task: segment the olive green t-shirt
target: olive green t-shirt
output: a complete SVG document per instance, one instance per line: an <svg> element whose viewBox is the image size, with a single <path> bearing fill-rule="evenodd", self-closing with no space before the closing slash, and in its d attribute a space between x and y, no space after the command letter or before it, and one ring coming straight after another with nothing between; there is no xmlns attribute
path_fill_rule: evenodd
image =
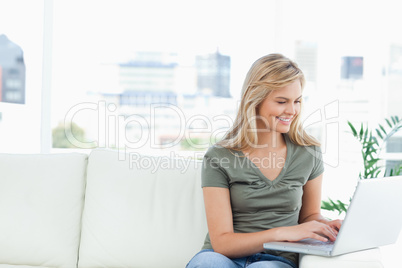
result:
<svg viewBox="0 0 402 268"><path fill-rule="evenodd" d="M303 187L307 181L318 177L324 170L320 148L315 146L298 146L291 142L288 136L284 133L287 149L286 159L278 159L269 155L260 161L259 166L268 167L278 165L284 166L279 175L272 181L266 178L255 164L240 151L230 150L216 145L209 148L204 157L202 172L202 187L221 187L229 189L232 209L234 233L248 233L261 231L277 227L297 225L300 211L302 204ZM297 254L293 253L272 251L266 253L279 255L297 263ZM207 233L203 249L212 249L209 236Z"/></svg>

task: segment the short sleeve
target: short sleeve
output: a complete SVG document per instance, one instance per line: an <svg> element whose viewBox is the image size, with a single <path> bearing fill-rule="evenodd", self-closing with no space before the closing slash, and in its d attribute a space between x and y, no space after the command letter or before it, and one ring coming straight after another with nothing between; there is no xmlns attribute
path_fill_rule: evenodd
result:
<svg viewBox="0 0 402 268"><path fill-rule="evenodd" d="M313 159L314 165L311 173L308 179L309 180L315 179L316 178L321 175L324 171L324 166L323 161L321 148L319 146L315 146L313 147L312 148L314 151L313 155Z"/></svg>
<svg viewBox="0 0 402 268"><path fill-rule="evenodd" d="M204 157L202 170L201 175L201 187L214 187L229 188L228 176L221 164L221 158L213 153L213 148L206 153Z"/></svg>

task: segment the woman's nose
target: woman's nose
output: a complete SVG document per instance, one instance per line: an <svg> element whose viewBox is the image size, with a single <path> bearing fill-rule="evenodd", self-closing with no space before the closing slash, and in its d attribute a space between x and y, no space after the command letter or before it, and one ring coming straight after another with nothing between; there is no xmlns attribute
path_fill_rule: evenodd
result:
<svg viewBox="0 0 402 268"><path fill-rule="evenodd" d="M292 115L296 113L296 108L294 104L293 103L289 103L286 108L286 111L284 111L288 114L292 114Z"/></svg>

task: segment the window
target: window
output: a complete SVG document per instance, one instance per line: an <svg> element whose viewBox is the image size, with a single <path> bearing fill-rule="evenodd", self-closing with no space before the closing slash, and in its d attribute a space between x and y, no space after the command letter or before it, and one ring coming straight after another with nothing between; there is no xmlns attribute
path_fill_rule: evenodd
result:
<svg viewBox="0 0 402 268"><path fill-rule="evenodd" d="M53 151L66 147L81 148L106 147L160 153L164 151L203 150L220 138L233 122L239 100L242 83L248 69L257 58L268 53L279 52L297 61L306 74L307 84L303 94L305 105L304 122L307 129L321 140L329 178L327 182L336 185L346 172L357 178L360 155L358 146L351 136L346 121L376 124L388 116L401 114L400 106L402 79L402 36L395 34L402 23L397 4L392 1L377 3L344 0L331 3L315 0L293 0L213 1L171 0L132 1L126 0L100 1L90 0L46 1L11 0L0 3L0 32L23 49L23 57L16 61L25 64L25 69L15 68L11 70L13 77L6 83L10 90L8 99L26 98L23 104L0 101L0 151L39 151L40 140L50 151L52 135L54 131ZM26 72L25 96L16 90L21 84L15 77ZM45 40L53 45L44 49L46 61L42 61L43 35L43 27L47 33ZM43 25L44 10L50 11L54 22ZM50 125L48 130L40 132L48 119ZM68 137L56 133L65 133L66 127L72 133ZM15 133L24 133L24 139L17 139ZM19 22L30 20L29 28ZM49 88L51 92L44 90L41 98L41 88ZM52 68L46 67L51 62Z"/></svg>
<svg viewBox="0 0 402 268"><path fill-rule="evenodd" d="M40 152L41 134L41 105L42 71L43 29L43 11L44 7L42 1L11 0L0 1L0 115L0 152L21 152L25 153L34 152Z"/></svg>

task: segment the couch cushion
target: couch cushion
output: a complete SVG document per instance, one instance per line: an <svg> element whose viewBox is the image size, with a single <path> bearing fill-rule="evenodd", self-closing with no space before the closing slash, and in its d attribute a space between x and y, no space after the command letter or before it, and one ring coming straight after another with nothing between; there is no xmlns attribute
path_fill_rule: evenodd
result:
<svg viewBox="0 0 402 268"><path fill-rule="evenodd" d="M62 267L74 267L77 263L78 252L80 237L80 228L84 194L87 155L75 153L40 155L22 155L0 154L0 263L33 266Z"/></svg>
<svg viewBox="0 0 402 268"><path fill-rule="evenodd" d="M13 264L14 265L10 264L0 264L0 268L51 268L53 267L37 266L32 266Z"/></svg>
<svg viewBox="0 0 402 268"><path fill-rule="evenodd" d="M101 150L95 150L89 156L86 198L83 217L82 237L80 249L79 267L139 267L143 268L158 267L184 267L194 254L200 250L207 230L200 181L201 162L182 158L174 159L166 157L157 157L141 156L137 154L126 154L122 155L115 151Z"/></svg>
<svg viewBox="0 0 402 268"><path fill-rule="evenodd" d="M379 248L375 248L373 249L365 250L342 255L333 257L328 257L309 255L301 254L300 257L299 268L341 268L383 268L381 260L381 254Z"/></svg>

